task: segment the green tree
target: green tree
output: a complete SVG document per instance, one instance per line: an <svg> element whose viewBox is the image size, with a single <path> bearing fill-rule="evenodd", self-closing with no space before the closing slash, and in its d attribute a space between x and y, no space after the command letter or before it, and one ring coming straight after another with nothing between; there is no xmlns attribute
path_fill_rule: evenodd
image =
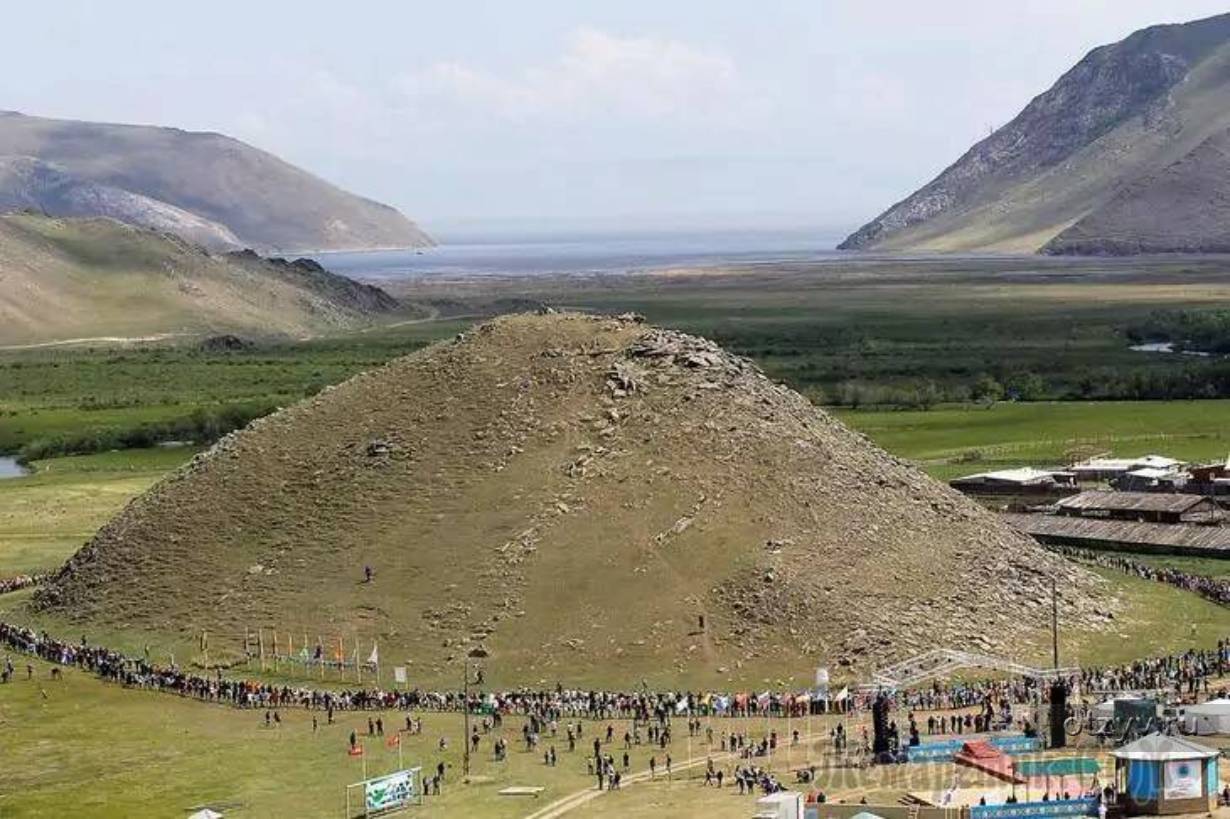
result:
<svg viewBox="0 0 1230 819"><path fill-rule="evenodd" d="M1004 388L996 379L989 374L983 372L975 381L971 391L971 397L976 401L991 403L1001 400L1004 394Z"/></svg>

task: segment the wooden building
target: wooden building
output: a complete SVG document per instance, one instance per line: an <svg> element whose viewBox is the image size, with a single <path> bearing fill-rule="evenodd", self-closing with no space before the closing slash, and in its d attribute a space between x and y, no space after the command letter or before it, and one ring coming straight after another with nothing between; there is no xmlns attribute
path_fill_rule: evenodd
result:
<svg viewBox="0 0 1230 819"><path fill-rule="evenodd" d="M1165 524L1044 514L1005 514L1004 518L1010 525L1042 543L1094 549L1150 554L1170 554L1209 557L1230 557L1230 527L1189 524Z"/></svg>
<svg viewBox="0 0 1230 819"><path fill-rule="evenodd" d="M1182 493L1138 492L1124 492L1101 490L1090 490L1071 497L1061 499L1057 504L1057 513L1061 515L1158 523L1213 523L1220 519L1219 507L1211 498Z"/></svg>

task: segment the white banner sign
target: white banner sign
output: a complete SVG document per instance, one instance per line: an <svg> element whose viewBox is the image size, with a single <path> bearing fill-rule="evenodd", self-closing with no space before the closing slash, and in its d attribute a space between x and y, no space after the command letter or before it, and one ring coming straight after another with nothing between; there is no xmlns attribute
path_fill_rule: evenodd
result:
<svg viewBox="0 0 1230 819"><path fill-rule="evenodd" d="M1201 772L1202 768L1200 760L1182 760L1165 762L1163 795L1166 800L1200 798L1202 794Z"/></svg>
<svg viewBox="0 0 1230 819"><path fill-rule="evenodd" d="M406 667L402 666L396 666L394 669L394 679L396 683L405 684L407 681Z"/></svg>
<svg viewBox="0 0 1230 819"><path fill-rule="evenodd" d="M405 805L415 797L415 792L413 771L403 770L377 779L369 780L364 783L365 795L365 804L367 811L378 811L394 809Z"/></svg>

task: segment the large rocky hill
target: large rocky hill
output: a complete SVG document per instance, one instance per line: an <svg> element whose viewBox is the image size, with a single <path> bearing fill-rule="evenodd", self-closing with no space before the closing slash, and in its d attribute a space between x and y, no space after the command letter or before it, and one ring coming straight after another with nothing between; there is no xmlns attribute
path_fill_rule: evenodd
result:
<svg viewBox="0 0 1230 819"><path fill-rule="evenodd" d="M1018 116L977 144L935 179L846 238L842 249L977 250L1082 253L1157 251L1220 251L1225 245L1224 229L1216 219L1188 220L1204 201L1216 207L1230 194L1230 180L1224 164L1210 163L1210 141L1219 142L1230 123L1230 14L1184 24L1155 26L1137 32L1120 42L1094 49L1050 88L1030 102ZM1184 193L1177 177L1197 167L1212 176L1201 176L1200 190ZM1184 207L1172 208L1178 195Z"/></svg>
<svg viewBox="0 0 1230 819"><path fill-rule="evenodd" d="M168 128L48 119L0 111L0 209L37 208L52 216L103 216L173 232L216 250L249 247L264 251L331 250L416 247L432 244L431 239L396 209L347 192L268 153L225 135Z"/></svg>
<svg viewBox="0 0 1230 819"><path fill-rule="evenodd" d="M358 640L366 657L374 640L385 665L408 663L415 684L453 685L464 655L481 647L501 684L563 681L634 685L646 680L762 685L764 669L804 680L818 662L865 669L879 660L938 646L1026 652L1045 646L1050 577L1060 579L1065 625L1074 630L1103 628L1118 604L1103 582L1007 528L996 516L878 448L743 360L702 339L648 327L635 319L553 314L504 317L355 378L234 434L130 504L65 565L34 602L44 615L139 641L195 637L207 630L213 658L237 655L245 629L293 635L295 644Z"/></svg>
<svg viewBox="0 0 1230 819"><path fill-rule="evenodd" d="M175 236L106 219L56 219L32 213L0 215L0 347L52 344L81 340L118 341L167 336L204 336L219 333L237 333L247 336L307 336L365 326L399 307L397 301L381 290L325 271L313 261L268 260L249 252L217 256Z"/></svg>

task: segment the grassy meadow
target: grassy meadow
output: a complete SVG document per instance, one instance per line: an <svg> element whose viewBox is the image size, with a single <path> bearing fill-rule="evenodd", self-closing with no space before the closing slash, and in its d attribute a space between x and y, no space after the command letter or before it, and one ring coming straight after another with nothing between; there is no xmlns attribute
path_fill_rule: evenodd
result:
<svg viewBox="0 0 1230 819"><path fill-rule="evenodd" d="M683 271L614 281L601 277L564 285L550 279L410 284L402 295L429 304L434 299L534 299L586 309L642 312L653 322L711 336L757 360L770 373L819 400L875 395L873 390L908 391L931 381L946 395L958 394L985 373L1006 384L1019 372L1039 375L1047 396L1078 399L1108 373L1155 372L1210 364L1128 351L1121 329L1162 304L1201 309L1230 301L1230 273L1211 262L1058 264L1041 260L1001 262L993 277L969 262L919 262L828 271L783 266L724 274ZM363 765L345 754L350 729L365 733L366 717L339 715L338 724L311 731L311 713L288 708L281 728L265 729L263 715L107 685L73 669L53 683L47 665L34 661L35 680L25 681L25 658L17 658L17 681L0 689L0 750L0 817L55 815L67 806L93 817L179 815L206 804L237 816L337 816L343 813L345 784L361 779ZM468 319L393 326L352 336L211 354L188 346L0 350L0 453L10 454L39 441L185 419L198 409L260 403L283 405L466 327ZM837 416L886 449L916 462L937 478L1023 464L1056 464L1095 453L1126 455L1160 452L1191 460L1223 459L1230 450L1230 400L1130 401L1046 400L986 404L938 401L927 409L841 407ZM648 749L635 750L627 790L594 798L581 753L567 754L562 740L556 769L521 748L519 719L504 724L512 746L509 762L496 765L485 737L471 784L459 785L461 726L455 715L425 715L423 736L404 739L405 762L431 768L441 759L450 768L443 795L417 809L422 816L553 817L568 808L587 816L747 816L752 800L683 781L635 781L647 764ZM0 481L0 576L55 568L123 505L199 450L182 447L106 451L34 461L34 475ZM1102 571L1126 605L1105 632L1063 640L1063 660L1107 664L1210 644L1230 633L1230 611L1169 587ZM875 773L826 786L835 798L896 800L905 784ZM0 618L25 622L29 592L0 596ZM396 755L376 740L366 741L372 773L391 769ZM1159 562L1211 574L1230 574L1218 561L1155 558ZM806 740L774 769L822 757L824 745ZM153 640L155 658L192 657L190 646ZM542 786L539 799L498 796L509 785ZM146 635L96 634L94 639L138 646ZM672 753L680 769L689 755L680 729ZM950 784L951 773L936 771L932 789ZM404 714L385 714L389 728L402 724ZM75 633L70 623L52 623L55 633ZM829 724L816 720L816 736L827 735ZM711 749L691 749L698 764Z"/></svg>
<svg viewBox="0 0 1230 819"><path fill-rule="evenodd" d="M836 410L837 416L890 452L917 462L937 478L946 479L975 472L1029 465L1062 466L1073 460L1107 453L1127 458L1156 452L1189 461L1223 461L1230 453L1230 400L1196 400L1192 401L1056 402L1000 402L993 405L945 405L926 411Z"/></svg>
<svg viewBox="0 0 1230 819"><path fill-rule="evenodd" d="M400 757L381 736L367 737L367 718L382 718L387 737L405 725L405 711L338 713L330 726L324 713L285 707L277 727L265 727L264 711L236 709L103 683L76 669L66 669L61 680L51 680L47 663L31 661L33 677L26 679L26 658L19 658L16 680L0 688L0 729L14 740L0 744L0 816L11 818L61 815L65 809L93 817L180 816L207 806L233 817L345 817L345 786L396 769ZM646 744L632 745L621 791L597 791L584 761L594 738L612 724L615 740L602 746L622 770L624 720L583 721L583 734L574 752L568 752L563 723L556 737L544 734L536 751L525 750L519 717L505 717L503 727L482 735L468 782L462 775L463 722L459 714L421 713L423 733L402 735L400 761L408 767L421 766L430 778L441 761L446 771L440 796L427 796L414 815L484 819L552 819L559 815L642 817L669 815L689 819L749 816L755 799L740 795L729 777L737 761L718 747L721 732L746 733L752 742L776 731L780 745L773 755L753 761L790 782L795 771L814 763L819 769L819 784L833 802L894 804L908 791L940 791L956 782L963 788L997 790L1003 784L977 771L943 764L919 764L856 770L833 768L829 733L839 720L835 715L800 719L704 719L701 733L689 741L683 719L675 722L674 740L666 751ZM722 790L703 786L704 766L710 758L728 777ZM510 742L507 761L494 761L491 745L500 734ZM537 797L499 795L501 789L515 786L543 788ZM365 751L363 759L348 756L348 736L353 729ZM866 716L845 721L855 745ZM555 767L544 764L543 753L553 745L558 755ZM657 776L649 779L649 756L657 757ZM713 727L714 745L707 744L704 727ZM664 773L666 754L672 757L672 775ZM797 745L788 739L796 729L801 736Z"/></svg>

